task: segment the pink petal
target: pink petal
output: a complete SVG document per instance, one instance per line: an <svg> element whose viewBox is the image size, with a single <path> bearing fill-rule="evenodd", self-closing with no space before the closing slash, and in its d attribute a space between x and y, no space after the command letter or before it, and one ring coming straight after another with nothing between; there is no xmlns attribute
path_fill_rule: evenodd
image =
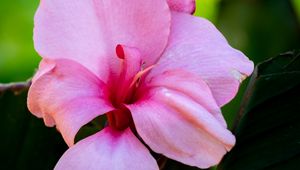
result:
<svg viewBox="0 0 300 170"><path fill-rule="evenodd" d="M105 84L94 75L82 66L74 61L63 59L57 60L43 60L38 73L34 78L28 94L28 107L31 112L38 117L43 117L47 126L52 126L56 125L59 131L61 132L64 139L69 146L73 145L75 135L81 127L96 117L114 109L107 100L107 94ZM46 66L48 62L50 66Z"/></svg>
<svg viewBox="0 0 300 170"><path fill-rule="evenodd" d="M192 14L195 12L196 5L195 0L167 0L168 3L170 8L172 8L170 9L178 12L182 12Z"/></svg>
<svg viewBox="0 0 300 170"><path fill-rule="evenodd" d="M77 170L96 170L100 169L107 170L157 170L159 169L154 158L151 155L147 149L133 134L130 129L128 129L122 132L114 130L108 127L101 131L79 142L64 153L64 154L60 159L55 168L57 170L64 170L68 169Z"/></svg>
<svg viewBox="0 0 300 170"><path fill-rule="evenodd" d="M138 48L141 52L144 60L149 65L153 64L159 57L166 45L170 29L170 11L165 0L153 0L149 1L133 0L129 1L119 0L110 1L92 0L81 0L77 1L69 0L42 0L35 16L35 22L34 37L35 47L41 56L54 59L62 58L66 58L74 60L83 65L105 82L109 76L109 68L114 65L118 65L115 53L115 48L117 44L125 44L129 46Z"/></svg>
<svg viewBox="0 0 300 170"><path fill-rule="evenodd" d="M162 74L155 77L149 82L148 81L148 86L155 87L165 87L182 93L188 96L192 99L199 104L209 112L214 115L217 120L225 127L227 126L224 118L222 115L221 111L214 98L210 89L205 81L204 81L198 76L183 70L169 70L171 71L167 71Z"/></svg>
<svg viewBox="0 0 300 170"><path fill-rule="evenodd" d="M186 14L173 12L172 15L172 24L170 37L168 46L163 55L153 70L152 76L159 74L166 70L173 69L184 69L197 75L198 75L207 82L219 106L222 106L230 101L237 93L240 82L253 71L253 63L242 53L232 48L221 34L209 21Z"/></svg>
<svg viewBox="0 0 300 170"><path fill-rule="evenodd" d="M127 106L131 111L134 122L138 133L149 147L154 151L162 154L170 158L192 166L196 166L200 168L206 168L218 164L225 153L231 149L235 143L235 137L212 115L204 108L189 97L179 92L163 88L157 88L151 90L149 94L144 96L138 103Z"/></svg>
<svg viewBox="0 0 300 170"><path fill-rule="evenodd" d="M41 61L40 60L39 67L39 68L32 79L32 82L34 82L40 77L54 68L56 64L55 63L53 60L49 60L45 59Z"/></svg>

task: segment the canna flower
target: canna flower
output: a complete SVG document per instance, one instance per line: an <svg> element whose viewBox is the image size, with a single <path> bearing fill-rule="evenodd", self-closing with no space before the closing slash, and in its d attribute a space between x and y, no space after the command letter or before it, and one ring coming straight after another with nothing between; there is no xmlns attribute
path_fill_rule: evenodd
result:
<svg viewBox="0 0 300 170"><path fill-rule="evenodd" d="M34 40L35 48L42 58L39 68L32 81L28 96L28 108L36 116L42 118L47 126L56 126L69 148L59 160L55 169L97 169L130 170L140 169L159 170L158 165L149 150L188 165L205 168L218 164L222 158L235 144L235 136L228 130L220 108L227 103L236 95L240 82L253 71L253 63L239 51L232 48L223 36L209 21L191 15L195 9L195 2L191 0L80 0L41 0L40 4L35 16ZM107 118L108 124L104 129L74 144L74 138L81 127L88 123L96 117L105 114Z"/></svg>

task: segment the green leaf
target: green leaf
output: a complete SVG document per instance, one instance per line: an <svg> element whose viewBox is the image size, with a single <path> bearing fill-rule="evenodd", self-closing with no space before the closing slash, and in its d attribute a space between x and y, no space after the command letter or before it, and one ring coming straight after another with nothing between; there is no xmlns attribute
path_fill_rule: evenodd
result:
<svg viewBox="0 0 300 170"><path fill-rule="evenodd" d="M219 3L220 9L218 15L218 19L217 26L228 40L232 46L242 51L256 63L261 62L270 57L275 56L278 54L291 49L300 49L300 25L293 6L290 0L255 0L257 1L249 0L222 0L220 4Z"/></svg>
<svg viewBox="0 0 300 170"><path fill-rule="evenodd" d="M292 49L300 49L300 24L290 0L220 0L218 11L216 26L224 35L232 46L243 52L256 64L285 51ZM221 109L229 127L232 128L232 123L239 109L240 103L245 90L244 86L240 87L238 95L228 104ZM248 82L244 81L245 85ZM299 0L293 0L299 2Z"/></svg>
<svg viewBox="0 0 300 170"><path fill-rule="evenodd" d="M60 157L67 148L62 138L55 128L47 128L44 124L42 120L35 117L27 110L26 102L27 92L29 84L25 83L18 83L16 84L0 85L0 111L1 115L0 122L0 134L1 138L0 142L1 152L1 169L29 169L34 170L53 169L56 163Z"/></svg>
<svg viewBox="0 0 300 170"><path fill-rule="evenodd" d="M196 10L194 15L203 17L209 20L214 23L216 23L217 16L218 10L218 5L220 1L221 0L210 0L208 1L196 1Z"/></svg>
<svg viewBox="0 0 300 170"><path fill-rule="evenodd" d="M106 117L105 115L101 115L95 118L91 121L82 127L80 129L76 135L75 138L75 143L76 143L83 139L96 133L100 131L104 128L107 123Z"/></svg>
<svg viewBox="0 0 300 170"><path fill-rule="evenodd" d="M275 169L289 169L287 170L299 169L300 153L300 76L300 52L289 52L268 60L262 63L257 66L254 73L251 78L250 83L246 92L237 121L236 120L235 132L237 139L236 145L233 149L224 159L218 169L229 170L238 170Z"/></svg>

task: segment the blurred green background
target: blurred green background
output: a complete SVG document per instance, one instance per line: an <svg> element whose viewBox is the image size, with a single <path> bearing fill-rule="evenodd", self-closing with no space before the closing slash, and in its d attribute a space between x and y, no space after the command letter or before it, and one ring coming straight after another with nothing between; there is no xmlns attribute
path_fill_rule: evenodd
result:
<svg viewBox="0 0 300 170"><path fill-rule="evenodd" d="M300 47L300 0L197 0L197 9L195 15L201 16L207 18L215 24L228 40L232 46L242 51L252 60L256 63L283 52L290 50L295 49ZM35 0L0 0L0 83L16 81L24 81L31 77L38 65L40 58L34 50L32 38L33 22L33 17L39 1ZM242 86L239 95L228 105L223 108L224 114L230 126L238 109L245 88L246 81Z"/></svg>

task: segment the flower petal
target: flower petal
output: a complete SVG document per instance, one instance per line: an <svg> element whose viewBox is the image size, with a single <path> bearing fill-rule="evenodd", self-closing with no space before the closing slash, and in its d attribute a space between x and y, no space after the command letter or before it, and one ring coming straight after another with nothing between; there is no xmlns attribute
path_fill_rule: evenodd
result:
<svg viewBox="0 0 300 170"><path fill-rule="evenodd" d="M203 107L209 112L214 115L217 120L225 127L227 126L224 118L219 107L216 102L214 98L210 89L205 81L204 81L198 76L183 70L171 70L164 72L160 75L151 79L151 81L147 83L148 86L155 87L165 87L182 93L188 96Z"/></svg>
<svg viewBox="0 0 300 170"><path fill-rule="evenodd" d="M75 135L81 127L96 117L109 111L113 110L113 108L107 100L107 94L105 84L89 71L79 64L73 61L64 59L54 60L44 60L42 63L39 71L34 78L28 94L28 107L31 112L38 117L43 117L47 126L53 126L56 124L59 131L61 132L64 139L69 146L73 145Z"/></svg>
<svg viewBox="0 0 300 170"><path fill-rule="evenodd" d="M88 170L96 170L100 169L109 170L159 170L158 166L155 160L151 155L147 149L133 134L130 129L126 129L126 130L122 132L113 130L108 127L101 131L87 138L80 141L75 145L65 152L63 156L60 159L55 168L57 170L66 170L64 169L81 170L85 169Z"/></svg>
<svg viewBox="0 0 300 170"><path fill-rule="evenodd" d="M195 5L195 0L167 0L168 3L170 8L172 8L170 9L178 12L182 12L192 14L195 12L196 4Z"/></svg>
<svg viewBox="0 0 300 170"><path fill-rule="evenodd" d="M170 158L192 166L196 166L200 168L206 168L218 164L225 153L232 148L235 143L235 138L216 118L200 105L188 97L178 92L164 88L157 88L151 90L148 95L146 95L138 103L127 106L130 110L138 133L145 142L155 152L160 153Z"/></svg>
<svg viewBox="0 0 300 170"><path fill-rule="evenodd" d="M141 52L144 61L150 65L156 61L166 46L170 28L170 11L165 0L153 0L149 1L133 0L129 1L119 0L110 1L92 0L80 0L76 1L70 0L42 0L35 16L34 40L36 49L42 57L55 59L60 58L65 58L72 59L85 66L102 80L106 82L110 72L108 68L117 65L115 57L115 48L117 44L125 44L129 46L138 48Z"/></svg>
<svg viewBox="0 0 300 170"><path fill-rule="evenodd" d="M172 24L170 37L168 46L163 55L152 71L152 76L159 74L166 70L173 69L184 69L202 77L208 84L219 106L222 106L230 101L235 95L237 93L240 82L253 71L253 63L242 53L232 48L218 30L207 20L192 16L187 14L172 12Z"/></svg>

